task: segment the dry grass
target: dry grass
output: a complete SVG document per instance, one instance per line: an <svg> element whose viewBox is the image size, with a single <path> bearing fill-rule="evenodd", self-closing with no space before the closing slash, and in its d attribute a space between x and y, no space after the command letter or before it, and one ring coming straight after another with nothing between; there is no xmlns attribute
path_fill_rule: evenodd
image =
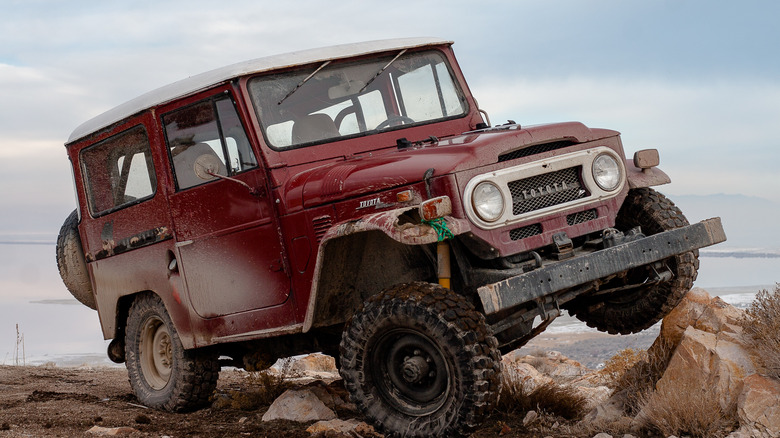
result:
<svg viewBox="0 0 780 438"><path fill-rule="evenodd" d="M505 416L515 416L533 410L570 420L581 418L584 414L584 410L588 401L572 387L550 383L542 385L531 392L522 382L510 377L503 379L501 394L497 408L497 412Z"/></svg>
<svg viewBox="0 0 780 438"><path fill-rule="evenodd" d="M666 344L656 344L651 349L651 353L637 352L638 360L631 364L633 353L624 353L622 357L616 358L613 367L615 379L607 385L614 390L613 393L622 395L626 414L631 416L638 413L647 397L655 388L655 384L662 376L671 358L674 346ZM620 367L627 367L621 372Z"/></svg>
<svg viewBox="0 0 780 438"><path fill-rule="evenodd" d="M753 351L759 359L769 375L780 380L780 336L777 335L780 331L780 284L776 284L773 293L766 290L760 291L748 309L742 322L745 332L750 338Z"/></svg>
<svg viewBox="0 0 780 438"><path fill-rule="evenodd" d="M643 421L646 428L659 433L663 436L689 436L693 438L711 438L724 437L730 433L738 423L736 416L736 407L730 407L725 410L721 408L716 390L711 387L703 387L696 379L688 378L677 381L673 392L662 392L654 391L643 396L642 410L639 418Z"/></svg>

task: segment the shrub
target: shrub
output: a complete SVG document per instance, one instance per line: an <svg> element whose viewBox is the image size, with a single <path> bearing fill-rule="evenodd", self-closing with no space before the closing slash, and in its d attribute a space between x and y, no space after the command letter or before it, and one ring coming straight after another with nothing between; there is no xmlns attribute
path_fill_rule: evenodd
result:
<svg viewBox="0 0 780 438"><path fill-rule="evenodd" d="M579 393L573 387L551 383L544 384L531 391L520 381L509 375L503 379L501 394L497 408L498 412L505 415L515 415L532 410L543 412L568 419L576 419L582 417L587 401L585 397Z"/></svg>
<svg viewBox="0 0 780 438"><path fill-rule="evenodd" d="M702 387L697 380L689 377L680 379L676 383L674 391L670 392L653 391L642 396L641 402L642 406L640 418L648 429L656 431L663 436L688 436L695 438L725 437L737 424L735 407L730 407L725 410L721 408L716 390L711 387Z"/></svg>
<svg viewBox="0 0 780 438"><path fill-rule="evenodd" d="M607 385L614 390L614 394L622 394L624 401L624 408L627 414L634 415L639 411L647 396L654 390L656 382L661 378L670 360L674 347L667 343L661 342L660 337L656 344L651 348L650 352L635 352L639 359L631 365L631 353L624 353L613 366L615 370L615 379ZM628 367L622 373L618 372L621 365Z"/></svg>
<svg viewBox="0 0 780 438"><path fill-rule="evenodd" d="M766 290L761 290L749 307L742 322L745 332L749 336L751 347L770 376L780 379L780 336L777 335L780 331L780 284L777 284L772 293Z"/></svg>

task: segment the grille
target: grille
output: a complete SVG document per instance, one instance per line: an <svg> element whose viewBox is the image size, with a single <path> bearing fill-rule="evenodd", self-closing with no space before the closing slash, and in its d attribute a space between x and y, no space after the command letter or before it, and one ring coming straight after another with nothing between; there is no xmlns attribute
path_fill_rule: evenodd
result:
<svg viewBox="0 0 780 438"><path fill-rule="evenodd" d="M511 230L510 235L511 240L515 241L542 234L542 228L540 224L535 224Z"/></svg>
<svg viewBox="0 0 780 438"><path fill-rule="evenodd" d="M581 187L580 178L581 165L520 180L509 182L508 186L512 195L513 203L513 214L518 215L588 197L588 192Z"/></svg>
<svg viewBox="0 0 780 438"><path fill-rule="evenodd" d="M317 242L320 242L322 238L327 231L332 225L332 220L330 216L321 216L313 219L312 222L314 232Z"/></svg>
<svg viewBox="0 0 780 438"><path fill-rule="evenodd" d="M559 141L555 142L534 145L503 154L498 156L498 162L502 162L538 154L564 148L577 143L570 141Z"/></svg>
<svg viewBox="0 0 780 438"><path fill-rule="evenodd" d="M570 226L590 221L598 218L597 210L592 209L568 215L567 216L567 224Z"/></svg>

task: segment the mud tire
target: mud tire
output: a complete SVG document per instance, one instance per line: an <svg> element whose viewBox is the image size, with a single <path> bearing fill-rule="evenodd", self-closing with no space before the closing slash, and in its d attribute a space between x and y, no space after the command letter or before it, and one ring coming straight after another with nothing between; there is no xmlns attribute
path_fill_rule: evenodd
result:
<svg viewBox="0 0 780 438"><path fill-rule="evenodd" d="M639 332L655 324L668 314L682 299L691 288L696 277L699 264L697 251L691 251L665 260L673 275L672 280L623 293L617 292L614 297L595 302L576 300L565 307L575 316L591 327L613 334L627 334ZM631 189L617 216L616 228L626 231L638 225L646 236L689 225L688 221L680 210L666 197L650 188Z"/></svg>
<svg viewBox="0 0 780 438"><path fill-rule="evenodd" d="M206 406L216 387L220 369L217 354L201 350L185 350L161 299L152 293L139 296L131 306L127 323L125 345L126 365L131 386L140 403L152 408L175 412L191 411Z"/></svg>
<svg viewBox="0 0 780 438"><path fill-rule="evenodd" d="M96 301L93 293L78 229L78 215L75 209L65 220L59 232L56 247L56 260L60 275L69 292L80 302L91 309L96 309Z"/></svg>
<svg viewBox="0 0 780 438"><path fill-rule="evenodd" d="M467 299L435 284L416 282L397 286L370 298L345 327L340 345L341 365L340 371L352 400L366 417L388 436L424 437L433 436L463 436L474 430L493 409L499 393L501 358L496 340L490 333L484 318ZM412 382L403 379L414 379L415 360L428 363L417 376L420 380Z"/></svg>

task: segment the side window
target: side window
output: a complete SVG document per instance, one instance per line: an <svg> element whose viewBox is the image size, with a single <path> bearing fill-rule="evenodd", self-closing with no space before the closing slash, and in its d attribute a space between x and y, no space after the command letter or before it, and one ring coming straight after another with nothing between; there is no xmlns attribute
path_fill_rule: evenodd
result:
<svg viewBox="0 0 780 438"><path fill-rule="evenodd" d="M257 161L231 99L224 97L217 99L209 99L169 113L162 117L178 189L184 189L205 183L215 178L214 174L225 176L236 174L257 166Z"/></svg>
<svg viewBox="0 0 780 438"><path fill-rule="evenodd" d="M94 216L116 210L124 206L137 203L153 196L156 188L157 182L148 139L145 129L140 125L83 150L80 155L90 211Z"/></svg>

